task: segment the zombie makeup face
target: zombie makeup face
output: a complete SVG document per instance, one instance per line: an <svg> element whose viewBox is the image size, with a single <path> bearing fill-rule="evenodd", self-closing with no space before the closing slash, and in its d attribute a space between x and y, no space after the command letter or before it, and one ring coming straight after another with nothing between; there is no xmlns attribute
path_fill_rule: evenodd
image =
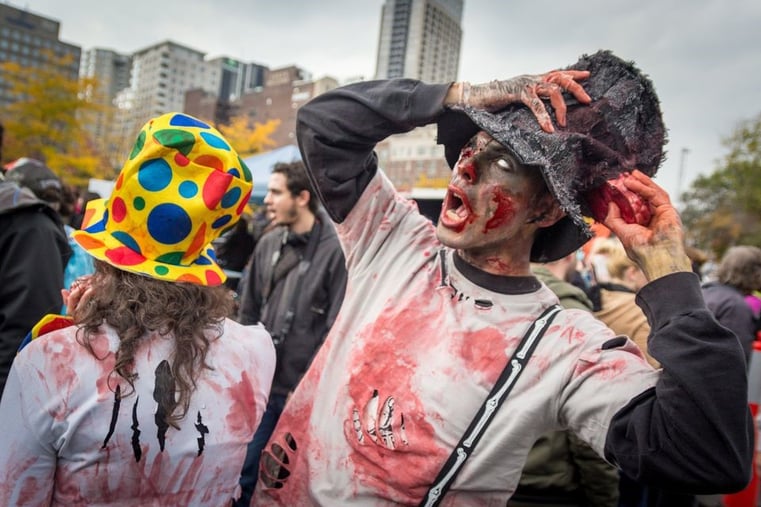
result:
<svg viewBox="0 0 761 507"><path fill-rule="evenodd" d="M470 253L489 256L503 256L509 252L529 251L537 227L551 225L559 216L553 220L549 218L547 209L552 200L538 171L520 164L510 152L484 131L475 135L462 149L456 165L443 204L437 227L437 235L445 245Z"/></svg>
<svg viewBox="0 0 761 507"><path fill-rule="evenodd" d="M275 224L282 225L289 225L294 223L298 217L298 206L295 198L287 188L286 176L281 173L273 173L270 177L268 185L268 190L264 199L267 215Z"/></svg>

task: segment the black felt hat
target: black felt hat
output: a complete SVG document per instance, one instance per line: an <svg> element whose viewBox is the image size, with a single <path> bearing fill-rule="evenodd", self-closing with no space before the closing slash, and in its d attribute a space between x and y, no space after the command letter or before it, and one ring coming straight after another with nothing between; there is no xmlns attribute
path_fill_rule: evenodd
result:
<svg viewBox="0 0 761 507"><path fill-rule="evenodd" d="M538 167L550 191L567 215L551 227L540 230L532 249L531 258L532 262L546 262L558 259L576 250L593 235L583 216L593 216L583 197L588 192L622 173L638 169L650 176L654 175L663 159L666 136L658 99L650 80L630 62L625 62L608 51L600 51L590 56L586 55L568 69L590 71L590 78L580 82L593 101L590 105L579 104L568 92L564 94L567 106L566 128L558 126L551 107L546 100L545 104L553 119L555 133L543 132L531 110L521 104L514 104L495 114L469 108L447 110L438 122L438 143L445 145L445 156L450 167L454 167L463 146L479 131L484 130L504 146L524 165Z"/></svg>

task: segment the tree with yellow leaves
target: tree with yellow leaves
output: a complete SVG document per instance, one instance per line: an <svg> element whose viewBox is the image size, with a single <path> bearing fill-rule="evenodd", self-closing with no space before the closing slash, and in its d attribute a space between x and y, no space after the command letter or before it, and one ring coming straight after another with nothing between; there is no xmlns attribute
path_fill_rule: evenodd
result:
<svg viewBox="0 0 761 507"><path fill-rule="evenodd" d="M15 100L0 107L0 118L5 130L3 146L3 163L22 157L30 157L42 160L66 182L78 186L85 186L90 177L109 177L112 170L100 155L90 134L85 127L87 119L100 107L91 100L85 91L97 86L94 78L78 79L68 77L59 70L70 62L56 57L51 53L46 53L48 64L32 67L24 67L15 62L0 62L0 71L4 86Z"/></svg>
<svg viewBox="0 0 761 507"><path fill-rule="evenodd" d="M274 147L275 143L270 137L280 124L280 120L269 120L264 124L257 122L252 123L246 115L238 115L232 117L228 125L219 125L218 129L225 137L239 154L243 158L264 151L268 148Z"/></svg>

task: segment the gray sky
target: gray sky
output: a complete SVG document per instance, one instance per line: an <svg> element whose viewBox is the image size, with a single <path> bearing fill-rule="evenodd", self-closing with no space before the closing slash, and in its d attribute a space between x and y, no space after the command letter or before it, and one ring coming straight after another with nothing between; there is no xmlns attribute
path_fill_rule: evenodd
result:
<svg viewBox="0 0 761 507"><path fill-rule="evenodd" d="M632 60L652 79L660 98L669 135L668 156L656 179L673 195L680 189L685 191L696 175L711 173L727 152L721 143L740 122L761 114L761 0L583 0L575 3L544 0L465 0L459 79L475 83L527 73L539 73L574 63L582 54L608 48L624 59ZM108 0L0 0L61 21L61 40L86 48L99 47L130 53L168 39L207 53L207 57L227 56L275 68L295 64L310 72L315 79L327 75L343 80L355 76L373 78L382 0L132 0L128 2ZM682 149L690 150L684 160L684 172L680 186L679 177Z"/></svg>

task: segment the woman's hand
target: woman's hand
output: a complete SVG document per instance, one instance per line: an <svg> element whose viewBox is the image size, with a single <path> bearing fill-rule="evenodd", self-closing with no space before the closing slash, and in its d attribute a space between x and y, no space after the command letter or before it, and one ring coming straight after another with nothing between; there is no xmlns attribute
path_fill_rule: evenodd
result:
<svg viewBox="0 0 761 507"><path fill-rule="evenodd" d="M76 309L88 303L92 296L93 292L91 283L92 281L92 275L85 275L74 280L68 290L64 289L61 290L63 301L67 309L67 315L73 315Z"/></svg>

